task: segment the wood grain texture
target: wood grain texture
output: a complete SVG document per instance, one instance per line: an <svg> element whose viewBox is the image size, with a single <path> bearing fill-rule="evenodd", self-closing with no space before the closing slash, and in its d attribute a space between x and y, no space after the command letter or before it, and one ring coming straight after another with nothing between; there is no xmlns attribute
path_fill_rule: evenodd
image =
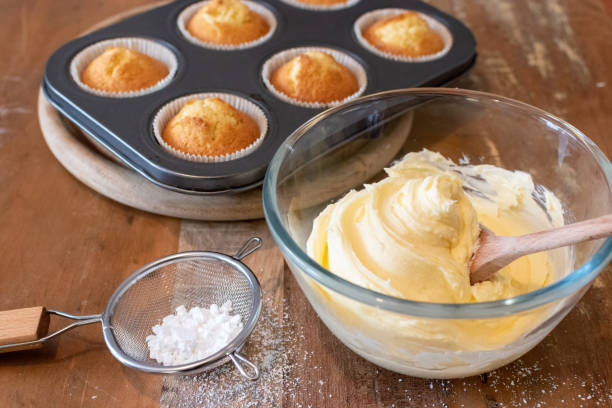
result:
<svg viewBox="0 0 612 408"><path fill-rule="evenodd" d="M150 182L134 171L113 160L110 152L103 154L86 140L79 131L66 121L58 111L49 104L41 90L38 97L38 115L43 136L49 148L58 161L76 178L95 191L111 199L127 206L156 214L186 219L223 221L257 219L264 217L261 202L261 187L241 193L203 196L184 194L167 190Z"/></svg>
<svg viewBox="0 0 612 408"><path fill-rule="evenodd" d="M49 148L58 161L75 177L95 191L120 203L137 209L157 214L186 219L223 221L256 219L264 217L261 203L261 189L257 188L243 193L206 196L197 196L173 192L150 183L138 174L122 165L106 148L94 140L90 139L52 107L40 90L38 97L38 117L42 133ZM85 31L85 33L114 23L130 16L164 4L168 0L162 0L128 9L96 23Z"/></svg>
<svg viewBox="0 0 612 408"><path fill-rule="evenodd" d="M7 311L0 311L0 345L6 345L23 342L33 341L45 336L47 333L49 325L49 316L44 307L38 306L36 307L24 308ZM43 344L38 342L37 344L13 347L4 349L0 349L0 353L12 352L31 349L41 348Z"/></svg>
<svg viewBox="0 0 612 408"><path fill-rule="evenodd" d="M514 363L482 376L449 381L426 380L411 378L378 368L357 356L336 339L318 318L303 295L289 269L284 267L280 288L275 287L274 299L283 298L271 308L284 317L278 325L278 338L287 357L279 362L284 366L281 384L270 374L261 386L272 391L265 393L254 387L232 385L239 377L223 369L195 379L172 380L162 397L163 406L223 406L376 407L461 407L612 406L612 339L610 311L612 306L610 299L612 279L609 267L601 274L585 297L560 325L536 348ZM612 143L607 130L612 124L612 105L609 100L612 55L601 52L612 39L610 15L605 13L603 4L597 1L576 2L562 1L535 2L504 0L493 2L485 0L439 1L433 0L429 2L462 19L475 32L481 58L470 76L457 85L502 94L535 105L567 119L596 141L609 157L612 152ZM205 236L212 226L194 224L189 227L193 236ZM224 226L227 236L241 233L245 226ZM250 345L254 357L264 357L256 350L263 340L255 338ZM281 394L281 399L270 397Z"/></svg>
<svg viewBox="0 0 612 408"><path fill-rule="evenodd" d="M377 368L343 346L317 318L270 239L264 222L213 223L185 222L145 214L107 200L76 181L58 164L43 143L35 116L35 102L45 60L55 48L102 19L140 4L145 0L80 2L75 0L15 2L0 0L0 52L0 139L0 260L0 310L44 304L75 313L99 313L117 284L140 265L181 248L203 247L225 251L235 250L247 235L260 234L265 240L264 248L246 259L263 283L266 299L266 315L245 352L268 359L274 372L267 382L244 385L232 370L221 368L201 377L162 379L125 369L106 352L98 326L77 329L41 350L0 357L0 406L159 406L176 406L349 407L459 407L612 406L612 277L609 266L594 283L581 302L539 346L513 364L483 376L451 381L434 381L411 378ZM521 0L428 0L432 4L463 20L475 32L480 58L473 72L457 86L498 93L530 103L560 116L584 131L610 157L612 150L612 53L606 52L612 42L612 14L609 0L551 0L544 2ZM220 405L217 398L221 392L226 397Z"/></svg>
<svg viewBox="0 0 612 408"><path fill-rule="evenodd" d="M0 311L43 304L75 314L100 313L118 284L138 267L152 260L176 251L180 224L177 220L154 216L122 206L99 195L77 181L57 163L41 136L36 115L36 102L45 61L57 47L99 21L126 9L125 2L81 2L73 1L53 2L32 0L25 2L3 1L0 5L0 34L4 40L0 44L0 50L4 56L0 61L0 257ZM124 368L106 349L99 325L80 328L65 334L40 350L5 354L0 357L0 406L118 406L123 401L139 406L158 406L161 378L143 374ZM66 323L59 319L51 324L52 330ZM146 3L133 1L128 8Z"/></svg>
<svg viewBox="0 0 612 408"><path fill-rule="evenodd" d="M612 235L612 214L566 225L556 228L518 236L499 236L484 226L480 224L480 232L474 253L470 262L470 281L472 285L489 279L498 271L520 257L535 253L572 245L587 241L604 238Z"/></svg>

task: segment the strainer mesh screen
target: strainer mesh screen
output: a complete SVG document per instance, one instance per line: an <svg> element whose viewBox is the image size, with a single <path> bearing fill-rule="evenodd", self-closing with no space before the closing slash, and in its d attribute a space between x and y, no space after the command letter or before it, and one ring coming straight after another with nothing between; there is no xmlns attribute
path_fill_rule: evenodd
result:
<svg viewBox="0 0 612 408"><path fill-rule="evenodd" d="M160 366L156 361L149 358L146 337L152 333L152 327L160 322L166 316L174 312L178 306L183 305L188 309L196 306L208 307L212 304L221 305L228 300L232 300L233 314L240 314L245 326L254 308L254 298L249 281L242 272L226 262L217 259L201 257L195 260L177 260L177 262L154 269L131 286L118 301L111 320L114 336L121 350L129 356L139 361Z"/></svg>

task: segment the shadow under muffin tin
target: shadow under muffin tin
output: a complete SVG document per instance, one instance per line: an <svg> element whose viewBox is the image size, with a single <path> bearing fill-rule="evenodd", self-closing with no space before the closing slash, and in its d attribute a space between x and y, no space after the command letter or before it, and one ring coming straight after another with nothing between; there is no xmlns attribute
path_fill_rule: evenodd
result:
<svg viewBox="0 0 612 408"><path fill-rule="evenodd" d="M468 71L474 64L476 57L475 41L471 32L461 22L433 7L416 0L361 0L349 7L335 10L310 10L293 6L281 0L256 1L274 12L278 24L274 33L268 40L255 47L238 50L212 50L193 44L182 35L177 25L177 18L181 11L197 1L179 0L137 15L69 42L57 50L47 62L42 87L49 102L82 129L87 135L102 145L124 163L154 183L172 190L195 194L214 194L247 190L261 184L268 164L281 143L299 126L323 110L297 106L281 100L268 90L261 77L262 65L272 56L283 50L308 46L333 48L349 55L360 63L367 73L368 83L364 95L384 90L422 86L439 86L449 83ZM152 120L162 106L178 97L203 92L220 92L233 94L246 98L260 107L268 118L268 132L260 146L248 155L230 161L211 163L192 162L175 156L163 149L153 135ZM161 89L138 97L116 98L94 95L79 87L70 76L69 67L73 57L86 47L100 41L123 37L141 37L158 42L172 51L178 60L178 68L173 78ZM353 31L354 22L365 13L382 8L399 8L418 11L438 20L451 32L453 40L450 50L439 58L425 62L398 62L372 53L359 43Z"/></svg>

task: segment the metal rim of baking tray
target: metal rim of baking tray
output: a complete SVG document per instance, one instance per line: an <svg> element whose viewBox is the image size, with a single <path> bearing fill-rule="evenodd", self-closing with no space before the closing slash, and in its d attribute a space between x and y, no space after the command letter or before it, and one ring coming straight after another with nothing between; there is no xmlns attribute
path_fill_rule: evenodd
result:
<svg viewBox="0 0 612 408"><path fill-rule="evenodd" d="M285 115L294 118L279 124L279 116L283 116L282 106L286 105L271 95L260 78L256 81L254 74L244 75L241 85L204 81L189 84L186 79L203 59L218 55L184 43L175 26L178 12L196 0L182 0L135 15L73 40L59 48L48 60L43 80L44 90L50 102L80 127L89 129L89 134L115 152L116 158L156 185L175 192L192 195L216 195L243 192L261 185L266 169L275 151L285 138L316 113L306 108L291 107ZM265 142L255 151L250 159L242 158L231 165L224 162L215 167L184 162L171 156L149 137L119 136L128 132L141 135L150 133L148 121L156 108L156 99L167 100L194 90L233 90L263 107L264 112L273 113L270 119L273 125ZM123 108L122 102L100 108L96 98L77 88L66 76L66 63L84 46L92 42L124 36L133 36L153 39L173 51L178 59L180 67L172 82L153 96L147 95L134 102L139 105L126 111L131 118L128 124L119 126L109 118L116 117L116 110ZM279 25L293 36L269 39L258 52L249 51L244 53L262 62L275 51L294 46L313 45L335 48L357 59L368 71L369 92L394 88L398 84L382 81L381 75L376 75L378 64L388 66L395 74L405 78L404 65L388 61L363 49L354 38L354 30L347 29L337 41L330 41L328 37L315 36L309 40L295 34L297 22L306 21L302 11L276 0L262 3L276 13ZM477 56L475 40L470 30L457 19L420 0L412 0L406 3L395 0L388 0L388 6L396 5L420 11L437 19L450 30L455 41L447 54L430 71L429 63L409 63L414 78L403 86L440 86L466 72L474 63ZM340 11L320 15L333 20L340 17L354 19L372 6L362 2L353 7ZM150 18L159 23L154 30L150 29ZM229 53L223 56L236 63L235 58ZM250 85L243 89L245 77ZM288 21L292 21L293 30L289 30ZM317 18L315 13L309 12L310 18ZM137 133L130 130L138 125ZM194 59L187 64L185 58ZM221 67L217 63L214 73Z"/></svg>
<svg viewBox="0 0 612 408"><path fill-rule="evenodd" d="M139 174L151 183L168 190L180 193L192 195L199 195L206 196L228 194L235 194L253 189L262 186L264 181L263 177L259 180L241 187L231 188L221 190L207 191L190 190L163 183L155 179L143 170L134 165L117 152L108 148L99 140L85 128L81 127L77 123L72 122L79 128L90 142L97 146L100 145L103 147L126 167L131 169ZM467 76L474 66L476 62L476 57L473 62L467 69L451 80L441 85L443 87L448 87L453 85ZM49 98L46 84L42 83L42 89L47 101L65 117L67 117L61 107L54 102L52 98ZM341 108L341 105L331 109ZM322 111L321 115L328 111Z"/></svg>

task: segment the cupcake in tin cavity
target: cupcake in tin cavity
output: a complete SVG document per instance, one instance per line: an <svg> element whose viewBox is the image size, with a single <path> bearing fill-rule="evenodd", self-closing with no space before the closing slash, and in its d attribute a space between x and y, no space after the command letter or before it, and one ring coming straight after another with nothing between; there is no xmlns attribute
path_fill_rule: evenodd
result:
<svg viewBox="0 0 612 408"><path fill-rule="evenodd" d="M179 29L186 39L195 44L206 48L222 50L234 50L254 47L268 40L276 30L277 22L273 13L264 6L252 1L242 0L210 0L195 3L185 9L180 13L177 21Z"/></svg>
<svg viewBox="0 0 612 408"><path fill-rule="evenodd" d="M354 26L354 32L360 44L370 51L380 56L397 61L412 62L422 62L439 58L448 52L452 45L452 36L446 26L430 16L415 11L403 9L380 9L362 15L356 22Z"/></svg>
<svg viewBox="0 0 612 408"><path fill-rule="evenodd" d="M365 70L359 62L350 56L334 49L322 47L303 47L286 50L276 54L263 64L262 77L268 89L281 100L295 105L312 108L323 108L345 102L358 96L363 93L367 86L367 75Z"/></svg>
<svg viewBox="0 0 612 408"><path fill-rule="evenodd" d="M70 66L70 75L78 86L89 92L100 96L115 97L134 97L150 93L160 89L167 85L175 75L178 65L175 54L163 45L152 40L141 38L119 38L99 42L89 46L78 53L72 60Z"/></svg>
<svg viewBox="0 0 612 408"><path fill-rule="evenodd" d="M221 162L237 159L254 151L262 142L268 130L268 122L265 114L256 104L236 95L225 93L201 93L182 97L172 101L162 107L153 119L153 130L155 138L164 149L176 156L186 160L202 162Z"/></svg>
<svg viewBox="0 0 612 408"><path fill-rule="evenodd" d="M359 2L361 0L281 0L284 2L298 8L314 10L323 11L330 11L342 9L346 8L351 7Z"/></svg>

